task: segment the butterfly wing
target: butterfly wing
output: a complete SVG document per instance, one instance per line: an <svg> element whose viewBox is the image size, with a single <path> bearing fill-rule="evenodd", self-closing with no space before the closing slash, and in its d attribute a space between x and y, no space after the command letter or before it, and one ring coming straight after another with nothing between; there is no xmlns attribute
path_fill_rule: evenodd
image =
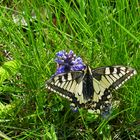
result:
<svg viewBox="0 0 140 140"><path fill-rule="evenodd" d="M84 100L83 91L82 92L83 88L83 83L84 75L84 71L77 71L73 72L59 74L57 75L52 77L51 79L46 82L46 87L52 91L56 92L57 93L61 96L68 99L69 100L77 106L79 106L81 104L86 102L86 100Z"/></svg>
<svg viewBox="0 0 140 140"><path fill-rule="evenodd" d="M134 69L122 66L114 66L97 68L93 70L92 70L87 65L87 68L83 71L77 71L59 74L55 76L54 76L49 80L47 81L46 86L49 89L57 93L61 96L71 101L75 106L82 107L86 108L95 112L100 113L107 112L109 109L111 105L111 92L119 87L132 76L137 73Z"/></svg>
<svg viewBox="0 0 140 140"><path fill-rule="evenodd" d="M89 108L91 107L91 109L96 111L98 113L108 111L108 109L111 105L111 99L112 95L111 93L112 91L117 89L135 74L136 74L136 71L133 69L128 67L120 66L108 66L110 67L105 67L97 68L93 70L92 69L93 83L94 92L93 97L93 102Z"/></svg>

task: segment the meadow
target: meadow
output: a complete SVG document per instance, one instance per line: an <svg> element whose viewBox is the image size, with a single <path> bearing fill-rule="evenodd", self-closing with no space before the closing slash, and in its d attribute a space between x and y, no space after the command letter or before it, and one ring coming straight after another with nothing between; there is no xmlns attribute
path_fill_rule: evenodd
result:
<svg viewBox="0 0 140 140"><path fill-rule="evenodd" d="M9 1L1 1L0 10L0 139L10 140L14 139L23 140L25 139L30 140L35 139L40 140L127 140L140 139L140 58L140 2L137 0L115 0L81 0L83 1L77 0L47 0L49 1L41 0L40 1L34 0L31 1L27 0L22 1L13 0ZM104 66L120 65L129 66L136 69L137 74L121 87L117 91L113 92L113 102L117 101L118 104L113 107L110 114L107 118L91 113L84 109L81 109L77 112L73 112L70 108L70 104L68 100L61 97L55 93L46 89L45 85L46 81L56 72L56 64L54 61L57 52L62 50L66 50L68 52L72 49L76 55L81 57L86 64L93 68Z"/></svg>

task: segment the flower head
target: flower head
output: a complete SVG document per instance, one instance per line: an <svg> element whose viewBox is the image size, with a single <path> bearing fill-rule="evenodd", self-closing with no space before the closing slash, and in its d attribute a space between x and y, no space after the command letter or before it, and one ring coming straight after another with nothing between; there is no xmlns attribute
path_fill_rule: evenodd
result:
<svg viewBox="0 0 140 140"><path fill-rule="evenodd" d="M85 65L80 57L76 57L76 56L72 50L70 50L68 54L66 51L62 50L63 51L58 51L60 52L56 53L56 57L55 61L57 64L57 70L55 74L56 75L58 74L67 72L72 71L80 71L85 69L86 67L86 65Z"/></svg>

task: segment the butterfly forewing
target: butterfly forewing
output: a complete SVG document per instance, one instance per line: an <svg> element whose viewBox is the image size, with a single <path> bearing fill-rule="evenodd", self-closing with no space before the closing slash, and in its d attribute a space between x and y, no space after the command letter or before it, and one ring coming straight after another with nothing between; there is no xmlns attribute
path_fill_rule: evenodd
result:
<svg viewBox="0 0 140 140"><path fill-rule="evenodd" d="M54 76L49 80L48 81L47 80L46 87L52 91L55 91L56 92L61 96L68 99L72 102L78 105L79 104L85 103L83 95L83 84L84 72L82 71L78 71L76 72L72 72L59 74L55 76Z"/></svg>
<svg viewBox="0 0 140 140"><path fill-rule="evenodd" d="M136 74L136 70L133 69L128 67L120 66L112 66L108 67L103 67L95 69L92 72L93 78L95 79L99 82L99 86L100 85L113 90L118 88L123 84L135 74Z"/></svg>

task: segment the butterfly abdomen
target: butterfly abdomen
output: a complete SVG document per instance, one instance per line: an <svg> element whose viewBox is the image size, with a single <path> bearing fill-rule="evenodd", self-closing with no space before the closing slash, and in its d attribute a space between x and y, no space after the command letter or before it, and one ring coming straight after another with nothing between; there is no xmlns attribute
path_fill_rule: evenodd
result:
<svg viewBox="0 0 140 140"><path fill-rule="evenodd" d="M93 84L93 79L91 71L91 69L87 66L86 70L84 71L86 71L83 79L83 96L85 100L87 100L92 99L94 91Z"/></svg>

